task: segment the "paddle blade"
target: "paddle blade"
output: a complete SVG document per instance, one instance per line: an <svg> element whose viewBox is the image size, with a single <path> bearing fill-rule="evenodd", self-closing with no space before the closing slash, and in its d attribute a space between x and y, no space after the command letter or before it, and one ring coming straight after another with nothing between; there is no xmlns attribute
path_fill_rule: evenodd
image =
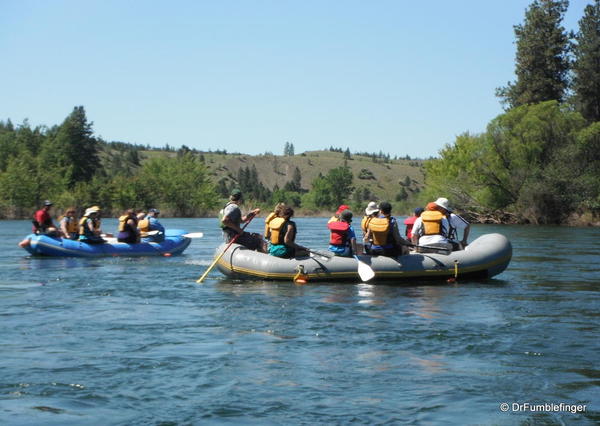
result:
<svg viewBox="0 0 600 426"><path fill-rule="evenodd" d="M371 267L365 263L359 260L358 256L354 256L358 263L358 273L360 277L363 282L366 282L374 278L375 274L375 273Z"/></svg>
<svg viewBox="0 0 600 426"><path fill-rule="evenodd" d="M196 233L192 233L182 234L183 237L190 238L201 238L205 235L201 232L194 232Z"/></svg>

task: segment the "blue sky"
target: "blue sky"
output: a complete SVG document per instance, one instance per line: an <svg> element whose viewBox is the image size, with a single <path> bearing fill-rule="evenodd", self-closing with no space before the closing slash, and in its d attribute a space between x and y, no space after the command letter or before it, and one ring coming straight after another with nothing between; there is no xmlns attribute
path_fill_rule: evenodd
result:
<svg viewBox="0 0 600 426"><path fill-rule="evenodd" d="M256 154L268 151L281 155L286 141L294 144L296 153L333 146L355 151L384 152L400 156L431 157L462 132L482 132L489 121L503 111L493 90L514 79L514 25L522 22L530 0L384 1L132 1L98 0L56 1L4 0L0 3L0 49L3 59L0 69L0 120L11 119L16 125L27 118L32 125L57 125L78 105L83 105L97 135L109 141L116 140L155 146L180 146ZM572 0L563 26L576 30L587 0Z"/></svg>

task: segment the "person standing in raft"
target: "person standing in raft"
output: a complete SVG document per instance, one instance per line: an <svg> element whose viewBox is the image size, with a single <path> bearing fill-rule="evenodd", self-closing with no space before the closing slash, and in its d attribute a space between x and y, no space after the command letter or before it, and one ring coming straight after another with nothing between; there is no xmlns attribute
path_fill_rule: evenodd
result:
<svg viewBox="0 0 600 426"><path fill-rule="evenodd" d="M160 211L155 208L151 208L143 219L138 221L138 227L140 231L140 237L142 238L142 242L160 242L164 241L165 237L165 229L163 225L159 222L158 217ZM153 231L157 231L157 233L150 235L147 234Z"/></svg>
<svg viewBox="0 0 600 426"><path fill-rule="evenodd" d="M127 209L119 218L119 223L118 230L117 241L130 244L134 244L140 242L140 232L137 226L137 215L133 209Z"/></svg>
<svg viewBox="0 0 600 426"><path fill-rule="evenodd" d="M440 197L434 203L439 207L441 212L445 215L449 223L448 240L453 246L453 250L460 250L465 248L468 244L468 238L470 231L470 223L459 215L453 213L453 211L449 206L449 202L447 198ZM463 231L463 238L458 242L458 231Z"/></svg>
<svg viewBox="0 0 600 426"><path fill-rule="evenodd" d="M412 241L412 231L414 224L414 223L419 216L423 213L424 209L421 207L417 207L414 211L414 215L409 217L403 221L406 227L405 230L405 236L408 241Z"/></svg>
<svg viewBox="0 0 600 426"><path fill-rule="evenodd" d="M379 208L376 202L372 201L368 203L368 204L365 210L365 214L361 221L361 229L363 233L364 251L366 254L370 254L370 250L372 245L372 239L367 239L368 225L371 220L379 215Z"/></svg>
<svg viewBox="0 0 600 426"><path fill-rule="evenodd" d="M102 231L101 231L99 218L98 216L99 210L97 206L94 206L87 209L79 222L79 241L89 244L102 244L106 242L101 236Z"/></svg>
<svg viewBox="0 0 600 426"><path fill-rule="evenodd" d="M290 207L284 207L280 216L274 218L269 221L269 254L277 257L286 258L293 258L299 256L305 256L309 253L306 248L297 244L295 240L297 233L296 223L291 220L294 214L294 210Z"/></svg>
<svg viewBox="0 0 600 426"><path fill-rule="evenodd" d="M60 230L63 238L74 240L77 240L79 236L78 229L78 221L76 217L76 209L73 207L69 207L66 211L64 215L60 219Z"/></svg>
<svg viewBox="0 0 600 426"><path fill-rule="evenodd" d="M391 216L392 205L388 202L381 202L379 205L380 214L369 222L368 226L367 239L372 239L371 254L392 257L409 253L407 247L409 243L400 236L397 220Z"/></svg>
<svg viewBox="0 0 600 426"><path fill-rule="evenodd" d="M53 205L51 201L45 199L44 205L41 209L37 210L34 214L32 230L33 233L41 235L58 236L58 229L54 224L52 219L50 215L50 211Z"/></svg>
<svg viewBox="0 0 600 426"><path fill-rule="evenodd" d="M250 233L243 231L240 225L249 221L261 211L257 208L252 210L247 214L244 217L239 206L243 201L242 193L238 188L231 191L230 200L223 209L219 212L220 220L220 225L223 231L223 236L226 242L230 242L236 235L240 234L235 242L252 250L258 250L266 253L266 248L263 240L260 234Z"/></svg>
<svg viewBox="0 0 600 426"><path fill-rule="evenodd" d="M335 222L340 220L341 214L344 210L348 210L350 206L346 205L340 205L335 213L328 221L328 223Z"/></svg>
<svg viewBox="0 0 600 426"><path fill-rule="evenodd" d="M330 232L329 250L333 252L337 256L350 257L357 253L356 246L356 238L354 230L351 225L353 214L350 210L346 209L341 212L339 221L328 223L328 228Z"/></svg>

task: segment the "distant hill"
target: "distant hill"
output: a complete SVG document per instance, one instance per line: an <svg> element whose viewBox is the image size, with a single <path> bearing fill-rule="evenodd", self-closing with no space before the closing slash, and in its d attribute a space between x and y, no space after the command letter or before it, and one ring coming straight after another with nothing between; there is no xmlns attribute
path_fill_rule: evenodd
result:
<svg viewBox="0 0 600 426"><path fill-rule="evenodd" d="M351 169L353 176L353 184L356 190L372 194L374 199L396 202L410 202L422 190L424 181L423 160L399 159L391 159L385 156L352 154L349 159L346 153L327 150L320 151L309 151L291 156L275 155L271 154L251 155L235 153L208 152L194 151L205 162L212 180L216 184L220 181L226 182L228 187L237 185L238 173L241 168L256 168L259 180L268 189L272 191L276 184L280 189L292 179L296 168L300 170L302 190L311 190L311 183L320 173L324 175L331 169L345 165ZM164 155L176 156L176 152L153 150L140 151L141 159Z"/></svg>

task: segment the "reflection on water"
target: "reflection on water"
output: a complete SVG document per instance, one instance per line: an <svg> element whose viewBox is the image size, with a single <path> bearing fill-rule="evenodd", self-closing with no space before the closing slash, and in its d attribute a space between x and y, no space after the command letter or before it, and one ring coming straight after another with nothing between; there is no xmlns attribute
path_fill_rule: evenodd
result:
<svg viewBox="0 0 600 426"><path fill-rule="evenodd" d="M167 258L50 259L33 258L16 246L29 227L26 221L0 222L0 232L9 237L2 244L4 257L0 259L0 354L3 370L0 376L1 424L197 424L210 423L301 424L405 424L596 424L600 419L598 355L600 250L600 230L588 228L474 226L473 237L494 231L507 235L514 247L513 261L505 273L490 280L435 284L417 281L396 285L272 282L235 282L213 270L201 286L194 282L210 264L221 237L213 219L166 219L167 226L205 233L205 238L194 240L184 255ZM505 402L558 402L588 404L586 413L502 413L498 404ZM298 219L299 243L323 251L327 246L326 219ZM261 223L252 221L251 231L260 232Z"/></svg>

